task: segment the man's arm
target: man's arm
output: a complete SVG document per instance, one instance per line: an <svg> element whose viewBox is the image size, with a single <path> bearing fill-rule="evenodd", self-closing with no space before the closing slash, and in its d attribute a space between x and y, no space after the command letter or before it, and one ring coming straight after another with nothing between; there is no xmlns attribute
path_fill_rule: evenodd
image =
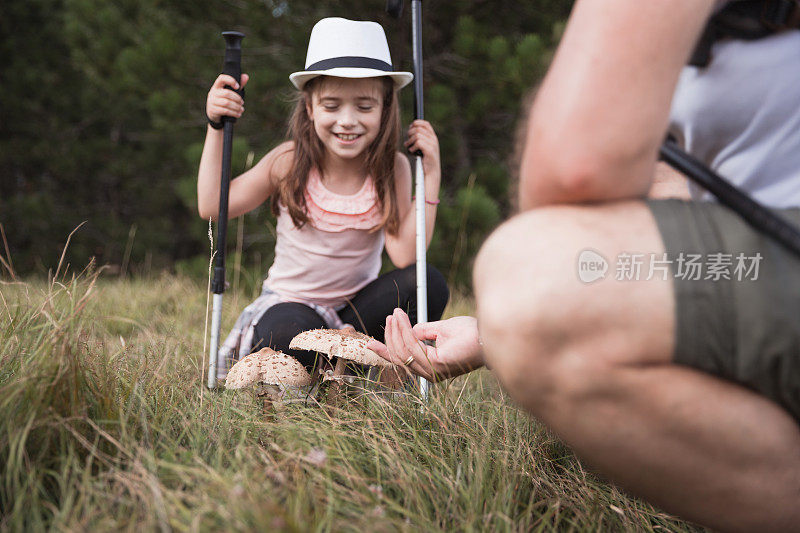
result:
<svg viewBox="0 0 800 533"><path fill-rule="evenodd" d="M680 73L714 5L714 0L578 0L553 62L535 100L529 121L526 146L521 167L520 204L522 209L551 204L592 202L644 197L650 186L659 147L665 134L672 95Z"/></svg>
<svg viewBox="0 0 800 533"><path fill-rule="evenodd" d="M646 197L653 199L677 198L689 200L691 197L688 184L688 179L682 174L675 170L666 163L662 162L658 162L655 167L655 170L650 188Z"/></svg>

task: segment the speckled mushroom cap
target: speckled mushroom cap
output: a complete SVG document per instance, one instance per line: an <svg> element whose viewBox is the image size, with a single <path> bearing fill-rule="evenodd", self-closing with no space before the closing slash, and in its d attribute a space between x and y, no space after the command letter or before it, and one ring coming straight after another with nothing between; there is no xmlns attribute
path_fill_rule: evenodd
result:
<svg viewBox="0 0 800 533"><path fill-rule="evenodd" d="M312 378L303 365L293 357L286 354L265 348L262 352L268 349L271 353L262 358L260 369L260 380L264 383L276 385L305 386L312 383Z"/></svg>
<svg viewBox="0 0 800 533"><path fill-rule="evenodd" d="M293 338L289 348L309 350L324 353L332 357L338 357L371 366L392 367L391 363L382 358L373 351L366 348L367 344L372 338L362 333L344 330L319 329L302 332Z"/></svg>
<svg viewBox="0 0 800 533"><path fill-rule="evenodd" d="M225 389L240 389L248 387L258 382L260 375L260 352L247 355L232 366L227 375L225 382Z"/></svg>
<svg viewBox="0 0 800 533"><path fill-rule="evenodd" d="M302 365L296 359L281 352L277 352L269 348L264 348L258 352L247 355L235 364L228 373L225 385L226 389L242 389L260 382L275 385L305 386L312 382L311 376Z"/></svg>

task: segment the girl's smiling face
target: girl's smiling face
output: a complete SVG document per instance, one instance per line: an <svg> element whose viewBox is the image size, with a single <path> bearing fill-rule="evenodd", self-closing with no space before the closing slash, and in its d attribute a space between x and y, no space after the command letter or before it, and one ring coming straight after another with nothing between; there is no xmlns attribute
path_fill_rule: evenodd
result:
<svg viewBox="0 0 800 533"><path fill-rule="evenodd" d="M379 134L384 104L382 92L383 86L381 80L374 78L352 79L327 77L312 94L311 101L306 104L308 114L312 121L317 135L325 147L328 155L337 156L343 159L355 159L365 154L367 149Z"/></svg>

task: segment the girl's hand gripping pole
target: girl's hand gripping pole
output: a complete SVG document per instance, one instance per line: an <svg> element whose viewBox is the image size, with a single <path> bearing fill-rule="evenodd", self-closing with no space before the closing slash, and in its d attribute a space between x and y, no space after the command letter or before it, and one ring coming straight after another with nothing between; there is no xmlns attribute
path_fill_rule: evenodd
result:
<svg viewBox="0 0 800 533"><path fill-rule="evenodd" d="M215 252L214 274L212 285L213 298L211 336L211 343L208 374L208 389L215 389L216 385L219 350L219 339L222 305L222 295L225 289L225 256L228 210L228 200L231 175L231 159L233 136L233 126L237 118L223 115L222 120L224 125L223 149L221 171L219 215L217 225L217 246ZM232 76L241 85L241 42L244 36L241 32L227 31L222 33L226 43L224 64L222 73ZM243 96L243 89L239 89L238 93ZM233 90L232 86L227 88Z"/></svg>

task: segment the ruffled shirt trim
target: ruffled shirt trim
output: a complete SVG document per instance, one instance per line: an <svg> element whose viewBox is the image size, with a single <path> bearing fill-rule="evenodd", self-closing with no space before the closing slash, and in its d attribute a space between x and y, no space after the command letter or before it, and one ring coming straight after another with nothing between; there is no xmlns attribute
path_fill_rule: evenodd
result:
<svg viewBox="0 0 800 533"><path fill-rule="evenodd" d="M343 195L335 193L326 188L323 184L318 170L314 169L309 173L305 196L309 219L314 227L323 231L340 232L351 229L369 230L380 224L382 218L377 195L372 177L368 175L361 189L353 195Z"/></svg>

